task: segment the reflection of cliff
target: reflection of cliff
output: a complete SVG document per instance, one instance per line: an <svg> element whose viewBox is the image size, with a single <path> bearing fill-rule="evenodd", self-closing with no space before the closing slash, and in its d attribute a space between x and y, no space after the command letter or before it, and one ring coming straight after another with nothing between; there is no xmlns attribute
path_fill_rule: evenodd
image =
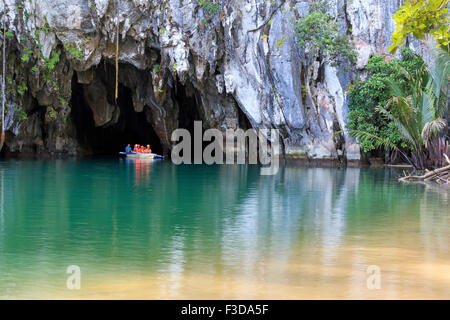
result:
<svg viewBox="0 0 450 320"><path fill-rule="evenodd" d="M449 205L450 201L450 195L449 190L441 186L425 185L424 188L424 195L420 205L420 221L421 229L420 231L423 245L432 256L432 248L438 248L440 252L447 254L449 253L450 221L450 209Z"/></svg>
<svg viewBox="0 0 450 320"><path fill-rule="evenodd" d="M280 173L275 177L261 177L258 184L259 188L254 190L244 202L238 204L235 210L242 213L232 220L228 219L224 224L224 250L222 260L226 261L228 256L244 255L249 261L238 268L254 268L254 262L264 256L271 260L288 262L292 249L306 241L306 245L327 248L323 262L334 254L334 249L339 246L346 232L348 206L347 199L349 194L354 194L358 192L359 169L349 169L345 170L292 168L280 168Z"/></svg>

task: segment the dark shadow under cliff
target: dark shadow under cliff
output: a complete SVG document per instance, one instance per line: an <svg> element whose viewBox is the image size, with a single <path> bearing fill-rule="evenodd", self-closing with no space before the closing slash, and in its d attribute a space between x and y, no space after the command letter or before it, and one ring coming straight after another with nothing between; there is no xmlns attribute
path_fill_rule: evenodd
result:
<svg viewBox="0 0 450 320"><path fill-rule="evenodd" d="M72 119L76 128L77 138L84 154L91 155L116 155L125 148L127 144L138 144L145 145L150 144L153 152L158 153L162 153L162 147L159 139L150 123L147 122L144 112L135 112L132 99L132 90L119 83L119 92L117 102L114 98L114 83L107 71L105 84L106 90L106 104L115 108L119 117L104 125L97 125L92 108L86 100L86 90L89 90L89 84L79 84L75 75L72 81L72 97L71 101L72 111ZM104 101L100 99L99 103Z"/></svg>

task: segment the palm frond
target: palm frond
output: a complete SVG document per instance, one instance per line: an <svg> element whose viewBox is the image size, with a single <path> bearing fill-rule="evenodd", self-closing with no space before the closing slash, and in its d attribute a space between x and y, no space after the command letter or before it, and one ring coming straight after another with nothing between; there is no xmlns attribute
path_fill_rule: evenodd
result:
<svg viewBox="0 0 450 320"><path fill-rule="evenodd" d="M387 149L391 148L393 149L397 149L396 145L390 141L381 137L365 131L359 130L350 130L349 133L357 139L359 140L363 140L363 139L370 142L377 148L383 147Z"/></svg>
<svg viewBox="0 0 450 320"><path fill-rule="evenodd" d="M421 110L420 111L421 121L422 127L427 123L437 118L436 102L436 98L433 92L433 84L432 86L433 81L431 81L431 82L427 87L423 93L422 91L422 100L420 106L419 106Z"/></svg>
<svg viewBox="0 0 450 320"><path fill-rule="evenodd" d="M434 137L438 134L444 129L446 128L446 120L442 118L438 118L428 122L427 122L423 128L421 135L424 142L425 142L425 146L427 146L428 141Z"/></svg>
<svg viewBox="0 0 450 320"><path fill-rule="evenodd" d="M414 111L408 103L408 99L395 97L392 97L390 102L395 109L395 115L383 108L379 107L376 108L376 111L389 120L393 123L400 133L404 140L410 144L414 149L418 149L422 141L420 137L420 132L416 131L417 126L414 122L414 117L413 115Z"/></svg>
<svg viewBox="0 0 450 320"><path fill-rule="evenodd" d="M440 117L447 111L449 107L448 103L449 89L448 85L450 76L450 53L435 45L435 44L431 37L426 43L435 58L435 62L434 66L429 68L429 72L433 79L434 84L433 91L438 103L437 106L438 107L437 111Z"/></svg>
<svg viewBox="0 0 450 320"><path fill-rule="evenodd" d="M407 94L403 92L403 91L400 87L394 80L390 79L386 79L389 88L390 88L392 95L398 97L402 97L407 96Z"/></svg>

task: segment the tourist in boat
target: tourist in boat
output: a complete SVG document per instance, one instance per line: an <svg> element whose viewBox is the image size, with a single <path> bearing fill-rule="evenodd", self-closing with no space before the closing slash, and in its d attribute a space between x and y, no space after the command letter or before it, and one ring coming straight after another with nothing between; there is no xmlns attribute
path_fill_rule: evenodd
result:
<svg viewBox="0 0 450 320"><path fill-rule="evenodd" d="M147 145L146 151L147 153L151 153L152 151L150 147L150 145Z"/></svg>
<svg viewBox="0 0 450 320"><path fill-rule="evenodd" d="M126 154L127 153L131 153L132 149L130 145L131 144L128 144L125 149Z"/></svg>

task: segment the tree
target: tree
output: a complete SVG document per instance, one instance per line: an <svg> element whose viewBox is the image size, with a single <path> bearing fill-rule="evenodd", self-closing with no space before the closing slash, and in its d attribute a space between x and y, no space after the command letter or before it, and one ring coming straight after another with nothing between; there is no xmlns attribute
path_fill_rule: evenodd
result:
<svg viewBox="0 0 450 320"><path fill-rule="evenodd" d="M391 59L385 55L377 55L370 57L366 70L371 74L366 80L358 81L351 85L347 91L349 110L347 128L351 130L367 132L387 140L398 147L406 147L406 144L393 123L376 111L376 107L385 107L391 97L391 93L388 80L396 81L403 90L409 90L409 84L405 75L398 66L399 66L411 73L423 65L423 59L419 56L415 54L409 49L403 47L401 59ZM364 152L377 152L382 151L373 143L372 139L367 139L361 138L359 141L361 148Z"/></svg>
<svg viewBox="0 0 450 320"><path fill-rule="evenodd" d="M357 54L352 40L348 35L342 34L339 30L337 19L328 13L328 0L314 0L310 2L309 13L298 20L295 26L299 47L305 50L305 70L302 81L303 85L302 91L311 104L318 120L320 125L320 118L316 98L315 85L313 82L316 75L315 71L327 64L334 66L343 65L348 61L352 63L356 62Z"/></svg>
<svg viewBox="0 0 450 320"><path fill-rule="evenodd" d="M298 20L295 27L298 35L298 43L301 48L305 49L306 53L313 57L318 55L322 56L324 62L329 63L336 66L345 60L352 62L356 61L357 55L350 36L340 34L336 18L327 13L329 3L325 0L316 0L311 2L310 7L310 12L306 15Z"/></svg>
<svg viewBox="0 0 450 320"><path fill-rule="evenodd" d="M448 128L444 116L448 109L448 98L446 89L448 81L450 59L447 53L440 55L433 73L429 72L425 63L412 73L399 66L398 67L404 74L409 84L407 88L400 85L396 80L388 79L392 94L385 108L377 107L377 111L388 119L400 133L407 145L410 155L403 151L388 139L366 131L352 130L351 134L360 139L370 140L374 145L393 148L401 152L405 159L417 169L424 169L438 166L446 163L444 154L450 155L448 144L438 136Z"/></svg>
<svg viewBox="0 0 450 320"><path fill-rule="evenodd" d="M427 34L433 36L436 40L439 47L448 52L450 47L450 42L449 33L450 29L448 15L448 8L450 0L409 0L395 13L393 17L396 22L396 29L392 37L393 45L388 49L391 53L395 54L399 47L403 46L408 36L411 35L418 39L425 39Z"/></svg>

